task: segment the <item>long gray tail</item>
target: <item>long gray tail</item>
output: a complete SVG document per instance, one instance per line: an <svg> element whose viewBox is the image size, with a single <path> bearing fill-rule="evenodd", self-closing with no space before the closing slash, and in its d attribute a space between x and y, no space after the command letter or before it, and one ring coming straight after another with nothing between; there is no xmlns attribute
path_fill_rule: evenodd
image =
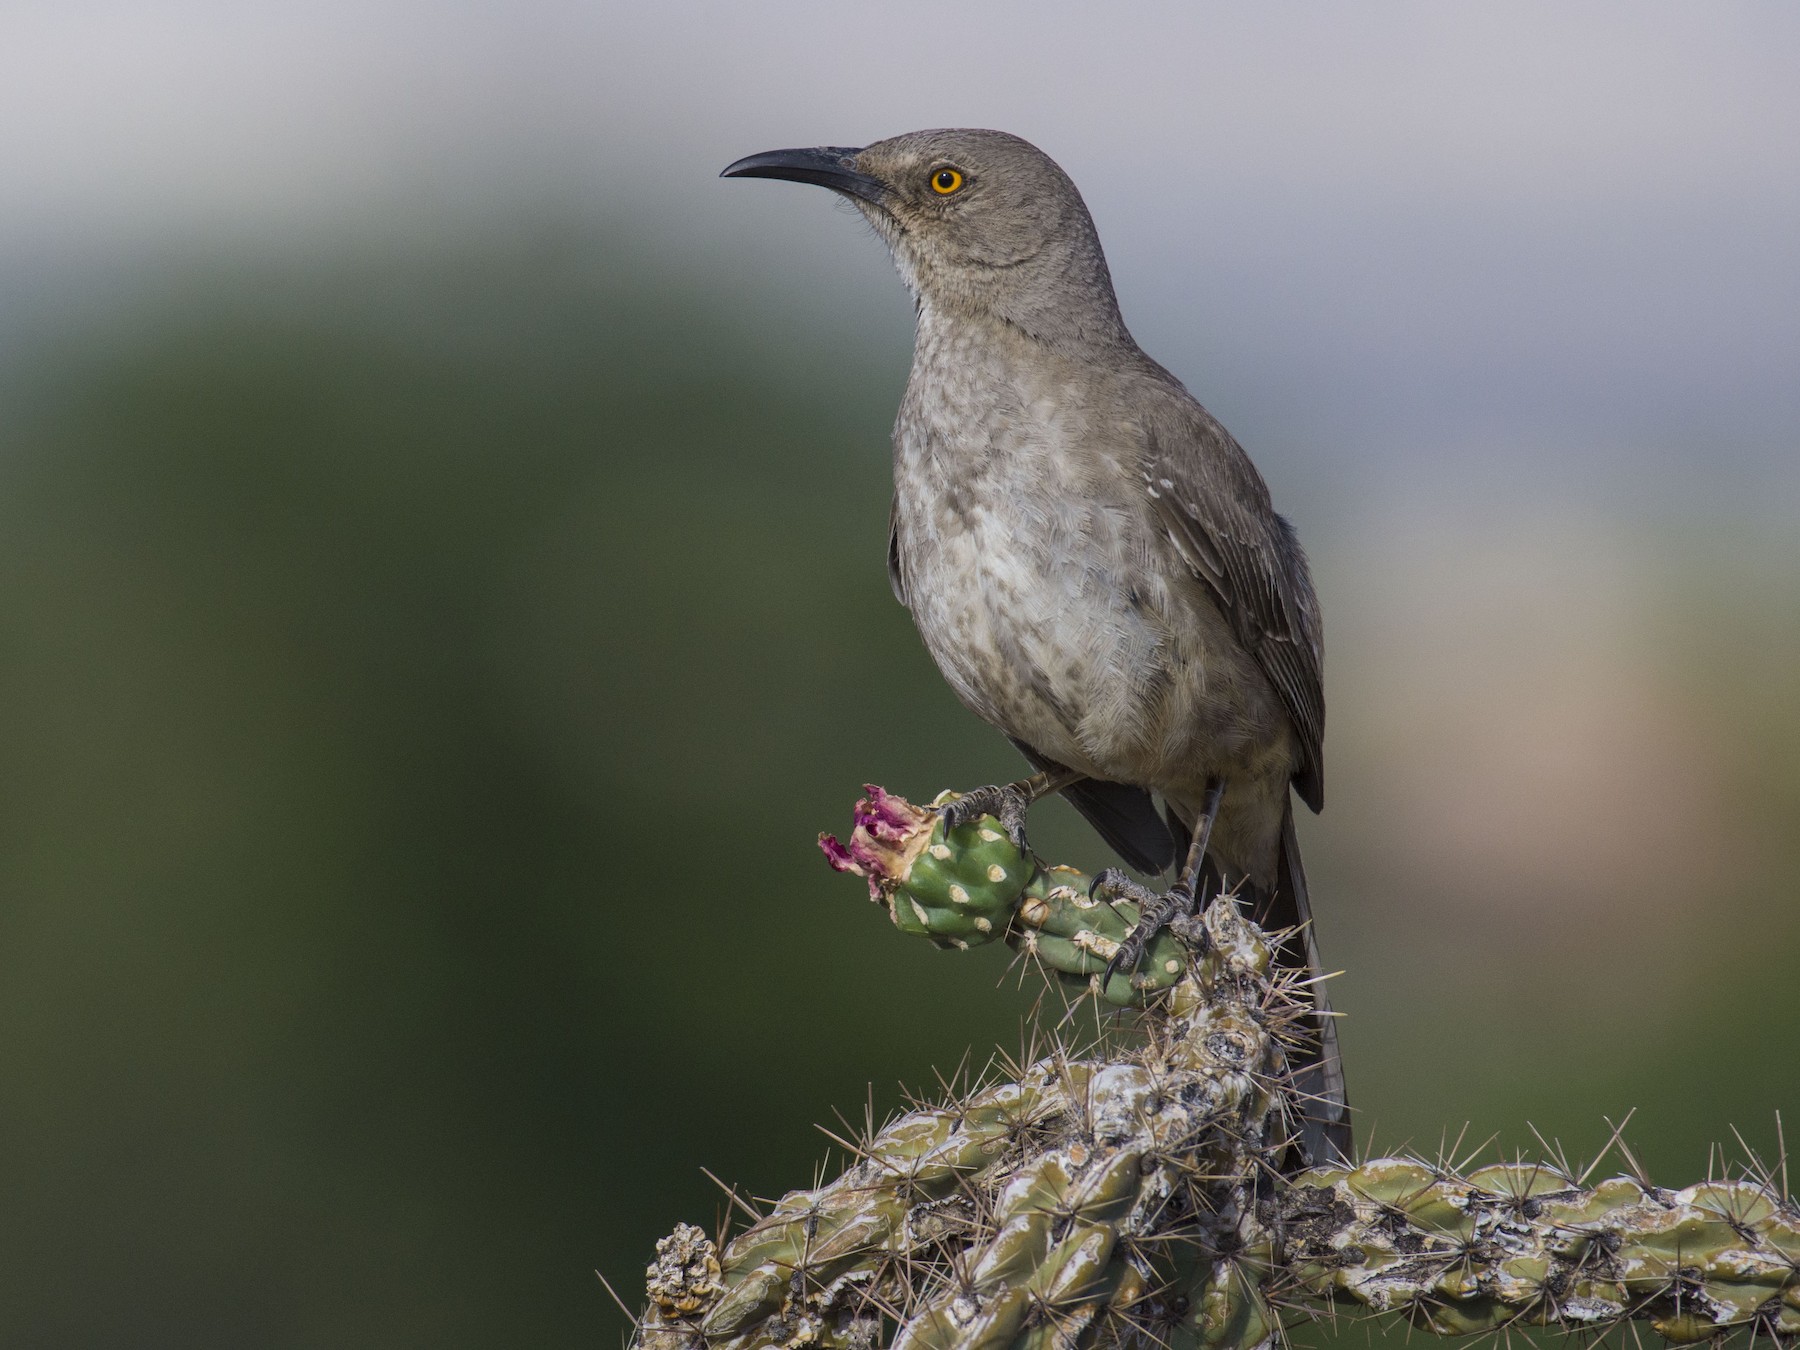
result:
<svg viewBox="0 0 1800 1350"><path fill-rule="evenodd" d="M1255 918L1266 927L1298 929L1280 954L1285 964L1304 967L1313 981L1306 986L1317 1014L1307 1042L1290 1052L1303 1107L1298 1135L1312 1165L1353 1159L1352 1129L1336 1025L1320 975L1324 974L1313 926L1308 887L1297 840L1291 798L1283 817L1277 890Z"/></svg>

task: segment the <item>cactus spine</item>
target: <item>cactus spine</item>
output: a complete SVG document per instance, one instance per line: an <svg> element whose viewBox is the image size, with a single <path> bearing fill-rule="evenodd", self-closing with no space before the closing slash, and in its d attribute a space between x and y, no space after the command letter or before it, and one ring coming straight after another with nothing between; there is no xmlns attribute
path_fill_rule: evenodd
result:
<svg viewBox="0 0 1800 1350"><path fill-rule="evenodd" d="M1198 1350L1259 1350L1279 1337L1284 1319L1337 1305L1398 1317L1446 1335L1528 1325L1597 1331L1641 1318L1670 1341L1689 1343L1741 1328L1777 1341L1800 1339L1800 1210L1763 1179L1704 1183L1673 1193L1624 1177L1589 1186L1548 1165L1494 1165L1466 1173L1408 1158L1284 1174L1297 1106L1284 1066L1309 1006L1270 963L1271 940L1223 897L1156 949L1139 974L1098 989L1098 973L1136 916L1089 902L1079 873L1041 866L987 819L945 836L936 814L870 788L850 844L821 841L835 866L863 874L898 928L957 948L1002 938L1111 1003L1147 1008L1135 1045L1086 1059L1058 1049L1009 1076L904 1115L855 1143L852 1166L823 1187L791 1193L721 1247L687 1224L659 1243L634 1344L642 1350L875 1350L1059 1350L1116 1345Z"/></svg>

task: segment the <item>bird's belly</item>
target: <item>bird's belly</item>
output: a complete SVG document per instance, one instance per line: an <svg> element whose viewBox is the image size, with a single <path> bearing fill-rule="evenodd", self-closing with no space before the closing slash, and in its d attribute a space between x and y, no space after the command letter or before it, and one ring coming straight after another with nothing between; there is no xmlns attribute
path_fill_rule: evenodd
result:
<svg viewBox="0 0 1800 1350"><path fill-rule="evenodd" d="M1285 777L1290 757L1285 719L1271 689L1199 586L1163 553L1160 540L1133 537L1101 512L1024 533L990 513L967 512L961 529L942 531L915 551L908 592L914 616L933 659L962 701L985 720L1044 754L1091 776L1180 792L1202 785L1211 774Z"/></svg>

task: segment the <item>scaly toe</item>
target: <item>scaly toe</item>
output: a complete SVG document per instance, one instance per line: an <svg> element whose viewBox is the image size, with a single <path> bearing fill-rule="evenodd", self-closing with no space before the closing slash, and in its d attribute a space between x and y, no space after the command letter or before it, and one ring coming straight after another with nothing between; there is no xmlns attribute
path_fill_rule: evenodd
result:
<svg viewBox="0 0 1800 1350"><path fill-rule="evenodd" d="M946 831L961 828L986 815L993 814L1000 809L1001 789L992 785L978 788L961 795L942 809Z"/></svg>
<svg viewBox="0 0 1800 1350"><path fill-rule="evenodd" d="M1175 920L1187 913L1192 901L1179 885L1167 893L1158 895L1126 879L1117 883L1109 878L1108 891L1132 899L1139 907L1139 921L1121 943L1106 967L1103 980L1109 982L1117 972L1134 973L1152 941ZM1102 878L1121 875L1112 869L1096 878L1096 889Z"/></svg>
<svg viewBox="0 0 1800 1350"><path fill-rule="evenodd" d="M994 813L1014 846L1022 853L1029 851L1025 828L1029 804L1024 794L1013 789L1001 789L998 810Z"/></svg>
<svg viewBox="0 0 1800 1350"><path fill-rule="evenodd" d="M1027 850L1025 820L1030 802L1015 786L1009 784L980 787L962 795L942 808L945 832L962 828L986 816L992 816L999 822L1013 844L1023 853Z"/></svg>
<svg viewBox="0 0 1800 1350"><path fill-rule="evenodd" d="M1158 903L1160 898L1157 893L1135 881L1120 869L1108 868L1097 874L1089 887L1089 898L1110 905L1116 900L1123 900L1136 905L1141 914Z"/></svg>

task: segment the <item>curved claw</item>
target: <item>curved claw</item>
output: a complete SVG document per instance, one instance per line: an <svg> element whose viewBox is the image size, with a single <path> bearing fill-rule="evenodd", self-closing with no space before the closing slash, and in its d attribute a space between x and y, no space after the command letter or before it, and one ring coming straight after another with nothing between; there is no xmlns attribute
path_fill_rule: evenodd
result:
<svg viewBox="0 0 1800 1350"><path fill-rule="evenodd" d="M1093 878L1088 889L1088 897L1109 904L1114 897L1127 899L1139 905L1141 910L1143 906L1156 900L1156 894L1132 879L1119 868L1106 868L1097 873Z"/></svg>
<svg viewBox="0 0 1800 1350"><path fill-rule="evenodd" d="M1016 783L983 786L964 794L941 808L946 832L957 829L990 815L999 821L1011 841L1022 853L1028 850L1024 823L1031 799Z"/></svg>
<svg viewBox="0 0 1800 1350"><path fill-rule="evenodd" d="M1169 897L1160 896L1133 880L1117 868L1107 868L1096 874L1089 888L1089 897L1110 905L1115 897L1129 900L1139 907L1139 922L1114 952L1102 974L1102 988L1120 971L1134 972L1150 942L1173 914L1173 907L1166 913L1160 913Z"/></svg>
<svg viewBox="0 0 1800 1350"><path fill-rule="evenodd" d="M1151 942L1177 918L1191 912L1194 900L1180 883L1164 894L1158 895L1126 879L1118 889L1137 893L1131 896L1140 906L1139 922L1119 945L1106 967L1102 977L1103 987L1119 972L1135 973Z"/></svg>

